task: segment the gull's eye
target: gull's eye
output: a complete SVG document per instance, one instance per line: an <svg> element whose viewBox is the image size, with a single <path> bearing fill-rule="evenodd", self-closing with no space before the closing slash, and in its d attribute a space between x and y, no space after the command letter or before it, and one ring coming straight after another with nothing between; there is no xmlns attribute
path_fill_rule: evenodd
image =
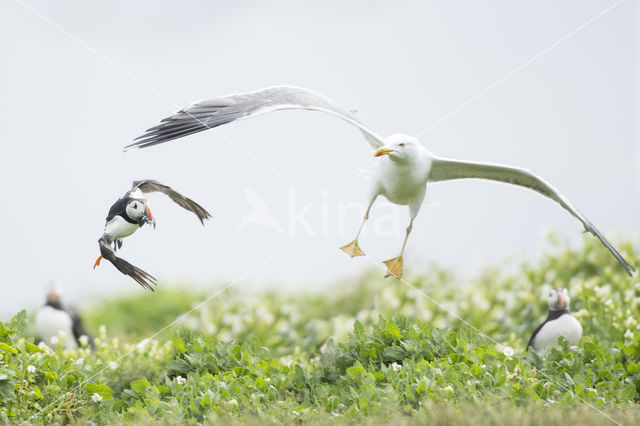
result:
<svg viewBox="0 0 640 426"><path fill-rule="evenodd" d="M405 147L405 143L401 143L400 142L399 147L404 148Z"/></svg>

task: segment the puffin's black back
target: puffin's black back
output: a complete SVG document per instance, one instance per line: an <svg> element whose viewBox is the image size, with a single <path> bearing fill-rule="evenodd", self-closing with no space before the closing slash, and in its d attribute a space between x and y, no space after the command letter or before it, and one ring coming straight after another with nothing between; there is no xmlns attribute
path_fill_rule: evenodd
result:
<svg viewBox="0 0 640 426"><path fill-rule="evenodd" d="M79 339L82 335L86 336L88 340L88 343L93 350L95 350L95 346L93 338L85 329L81 320L77 313L73 311L69 313L72 319L72 329L74 337L80 347Z"/></svg>
<svg viewBox="0 0 640 426"><path fill-rule="evenodd" d="M127 216L126 211L126 207L131 198L126 196L119 199L113 204L109 210L108 215L106 218L106 222L108 222L118 215L124 218L127 222L135 224L138 223Z"/></svg>

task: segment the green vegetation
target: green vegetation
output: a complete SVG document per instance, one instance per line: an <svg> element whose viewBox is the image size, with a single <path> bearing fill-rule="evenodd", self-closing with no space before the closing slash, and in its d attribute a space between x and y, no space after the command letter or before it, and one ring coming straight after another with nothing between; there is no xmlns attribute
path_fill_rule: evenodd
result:
<svg viewBox="0 0 640 426"><path fill-rule="evenodd" d="M640 281L629 277L593 238L580 249L555 248L535 264L524 264L511 275L494 268L463 282L442 269L430 267L407 282L380 279L378 272L327 290L326 294L283 294L275 291L253 294L231 288L178 320L176 324L151 339L146 339L207 298L208 294L161 285L155 294L143 293L110 301L85 312L88 328L97 333L96 353L85 347L74 351L46 347L27 335L27 313L21 312L0 328L0 423L94 422L98 423L205 422L259 423L304 422L487 424L565 424L573 422L639 424L640 418L640 330L639 325ZM565 340L544 359L524 350L530 334L546 315L545 293L550 286L569 288L572 310L583 325L585 337L577 347L569 348ZM629 243L620 246L633 265L640 265L640 257Z"/></svg>

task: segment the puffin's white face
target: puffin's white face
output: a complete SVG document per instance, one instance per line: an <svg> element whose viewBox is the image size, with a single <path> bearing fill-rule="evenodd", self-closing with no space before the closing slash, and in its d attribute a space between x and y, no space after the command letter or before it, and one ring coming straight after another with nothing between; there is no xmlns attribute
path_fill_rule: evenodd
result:
<svg viewBox="0 0 640 426"><path fill-rule="evenodd" d="M569 309L569 305L570 299L567 290L563 288L557 288L555 289L551 289L548 298L548 306L550 310L558 310Z"/></svg>
<svg viewBox="0 0 640 426"><path fill-rule="evenodd" d="M382 147L375 151L374 156L377 157L384 155L388 155L392 160L406 161L416 157L421 146L416 138L408 135L400 134L392 134L387 139L387 143Z"/></svg>
<svg viewBox="0 0 640 426"><path fill-rule="evenodd" d="M139 222L144 217L148 218L149 220L153 220L150 210L148 201L144 200L140 200L134 199L127 204L126 208L126 212L127 216L133 220Z"/></svg>

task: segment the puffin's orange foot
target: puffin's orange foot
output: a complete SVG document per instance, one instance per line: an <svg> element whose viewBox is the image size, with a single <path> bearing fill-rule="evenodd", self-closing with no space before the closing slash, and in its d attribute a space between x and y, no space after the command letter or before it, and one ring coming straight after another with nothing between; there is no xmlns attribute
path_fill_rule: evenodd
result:
<svg viewBox="0 0 640 426"><path fill-rule="evenodd" d="M364 254L364 253L360 248L357 243L357 239L339 248L352 257L361 256L365 255Z"/></svg>
<svg viewBox="0 0 640 426"><path fill-rule="evenodd" d="M98 266L99 266L101 261L103 257L101 256L99 256L94 264L93 269L94 269Z"/></svg>
<svg viewBox="0 0 640 426"><path fill-rule="evenodd" d="M403 260L402 255L397 257L383 262L387 267L387 272L385 277L393 276L400 280L403 274Z"/></svg>

